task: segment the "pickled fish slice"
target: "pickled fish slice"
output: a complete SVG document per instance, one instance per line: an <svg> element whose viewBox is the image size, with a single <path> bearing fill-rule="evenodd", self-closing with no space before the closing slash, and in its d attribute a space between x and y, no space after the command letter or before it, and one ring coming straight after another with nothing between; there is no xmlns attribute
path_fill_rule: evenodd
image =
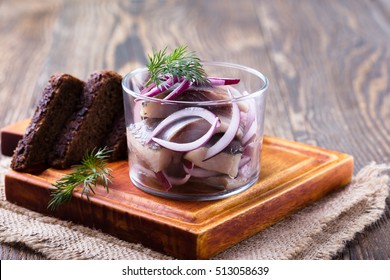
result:
<svg viewBox="0 0 390 280"><path fill-rule="evenodd" d="M130 153L135 155L138 159L143 161L152 171L157 172L161 171L167 168L174 158L179 153L164 148L157 144L152 141L150 143L149 140L153 129L157 126L158 122L149 120L142 120L142 121L132 124L127 128L127 136Z"/></svg>

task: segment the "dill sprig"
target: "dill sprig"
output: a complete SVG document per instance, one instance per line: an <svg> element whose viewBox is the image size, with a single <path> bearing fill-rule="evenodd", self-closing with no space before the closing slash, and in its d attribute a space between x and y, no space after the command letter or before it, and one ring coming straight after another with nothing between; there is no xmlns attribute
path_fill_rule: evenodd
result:
<svg viewBox="0 0 390 280"><path fill-rule="evenodd" d="M106 161L111 151L104 148L98 150L95 154L95 148L89 154L87 151L82 160L80 165L76 165L71 168L75 169L71 173L66 175L52 185L54 188L51 193L52 198L48 205L53 210L57 208L60 205L71 200L74 189L79 186L82 186L82 191L81 196L85 195L89 201L89 196L91 192L95 194L94 188L96 188L97 184L101 184L108 192L109 188L108 186L111 181L112 176L110 173L111 169L106 167Z"/></svg>
<svg viewBox="0 0 390 280"><path fill-rule="evenodd" d="M194 52L189 52L186 46L178 46L171 54L167 55L167 48L156 52L154 50L152 56L148 55L149 63L147 66L150 73L150 77L145 86L147 86L154 82L157 86L161 84L163 80L168 77L172 78L176 77L177 79L184 78L190 82L205 85L209 83L206 73L199 59Z"/></svg>

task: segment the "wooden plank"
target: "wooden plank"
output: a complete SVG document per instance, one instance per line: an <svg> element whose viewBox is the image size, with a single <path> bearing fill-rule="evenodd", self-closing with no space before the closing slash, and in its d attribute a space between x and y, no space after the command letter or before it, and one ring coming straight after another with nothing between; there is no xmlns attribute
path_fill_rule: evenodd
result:
<svg viewBox="0 0 390 280"><path fill-rule="evenodd" d="M26 128L30 122L30 119L26 119L19 122L5 127L0 130L0 131L1 153L6 156L13 156L13 152L16 147L19 140L22 139L23 134Z"/></svg>
<svg viewBox="0 0 390 280"><path fill-rule="evenodd" d="M346 185L352 179L353 167L353 159L349 155L308 145L271 137L265 137L262 151L261 168L261 177L255 185L243 193L222 200L198 202L170 200L150 195L136 188L131 182L128 175L129 167L127 161L110 163L114 178L108 194L102 187L98 188L95 195L90 197L90 201L81 195L81 189L75 191L71 202L53 211L47 208L50 197L51 184L70 171L58 170L50 168L36 175L11 171L5 175L5 191L7 200L35 211L95 228L128 241L141 243L151 248L178 258L193 259L207 259L280 220L301 208L319 199L334 190ZM15 127L24 128L19 122ZM11 131L18 130L11 126ZM7 133L6 129L1 133Z"/></svg>
<svg viewBox="0 0 390 280"><path fill-rule="evenodd" d="M273 70L270 77L280 90L283 101L287 104L283 118L287 117L293 138L278 131L271 134L280 137L284 137L334 150L340 150L354 155L356 172L372 161L379 163L388 163L390 159L390 93L389 80L390 50L389 46L390 30L390 1L328 1L326 4L320 1L300 1L302 5L296 5L295 1L262 1L255 7L264 36ZM357 234L354 240L348 243L345 249L337 258L356 259L390 259L390 202L388 198L384 216L366 229L364 233ZM279 101L268 99L267 106ZM272 122L272 117L269 113L268 120Z"/></svg>
<svg viewBox="0 0 390 280"><path fill-rule="evenodd" d="M50 74L61 70L84 78L95 69L110 68L124 73L144 62L145 53L166 46L173 47L180 43L186 44L205 59L230 61L249 65L266 73L271 81L267 105L267 114L265 130L268 134L354 154L357 171L371 161L388 162L390 155L389 126L388 68L390 55L388 44L390 17L389 1L300 1L298 5L294 5L295 1L183 1L167 0L160 6L158 1L53 1L41 0L31 3L25 0L2 0L0 12L4 24L0 30L1 37L0 68L0 104L0 127L31 115L44 85ZM388 206L383 217L348 244L339 258L352 259L390 259L390 244L390 214ZM22 247L20 253L15 253L12 258L26 258ZM0 259L9 258L0 252Z"/></svg>

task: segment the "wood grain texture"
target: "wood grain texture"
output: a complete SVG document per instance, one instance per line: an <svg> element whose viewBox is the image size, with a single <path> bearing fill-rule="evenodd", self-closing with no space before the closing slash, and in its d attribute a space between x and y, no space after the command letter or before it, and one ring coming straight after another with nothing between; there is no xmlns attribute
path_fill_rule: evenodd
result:
<svg viewBox="0 0 390 280"><path fill-rule="evenodd" d="M138 0L95 1L1 0L0 5L0 105L0 127L30 117L42 90L50 74L58 71L67 72L85 79L94 69L110 68L122 74L146 62L146 54L152 50L167 46L171 48L180 43L185 44L207 60L221 60L244 64L259 69L269 77L271 83L267 104L265 131L270 135L320 146L328 149L341 151L353 155L355 159L355 172L373 160L379 163L390 161L390 80L390 2L385 0L363 1L278 0L216 1ZM390 212L388 207L383 218L355 238L337 258L342 259L390 259ZM25 258L24 249L13 254L0 254L0 258L18 258L18 252ZM1 252L7 252L7 245L1 245Z"/></svg>
<svg viewBox="0 0 390 280"><path fill-rule="evenodd" d="M133 185L129 177L129 166L127 161L110 162L107 167L111 169L113 177L109 194L101 186L96 188L94 195L90 197L90 201L82 194L82 189L76 189L73 193L72 201L53 211L46 207L51 198L50 191L52 184L69 172L69 170L58 170L50 168L36 175L13 171L9 171L5 176L5 194L8 201L34 211L94 228L131 242L140 243L153 249L180 259L208 259L280 220L328 194L345 186L350 182L353 172L353 158L349 155L299 143L266 136L263 141L261 163L261 177L250 189L225 199L213 201L176 201L150 195L140 190ZM16 134L23 135L26 128L26 122L20 122L3 130L2 134L9 135ZM14 141L13 146L18 144Z"/></svg>

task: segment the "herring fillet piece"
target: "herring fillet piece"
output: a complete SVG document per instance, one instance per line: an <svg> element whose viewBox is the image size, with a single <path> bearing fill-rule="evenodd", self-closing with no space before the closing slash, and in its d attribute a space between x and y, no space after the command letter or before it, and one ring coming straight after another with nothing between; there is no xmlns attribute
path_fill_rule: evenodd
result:
<svg viewBox="0 0 390 280"><path fill-rule="evenodd" d="M226 104L214 105L213 107L219 111L224 111L231 106L228 102L232 98L227 95L225 87L193 87L184 92L186 93L181 95L174 101L178 101L178 103L174 103L166 102L162 103L157 101L149 101L143 100L141 104L139 114L144 118L158 118L162 119L165 118L174 112L179 110L185 107L186 105L180 102L191 102L196 103L200 102L221 101L225 100L227 102ZM248 112L248 105L244 102L237 102L241 112ZM168 91L161 95L161 98L163 98L170 92ZM226 116L226 113L221 113Z"/></svg>
<svg viewBox="0 0 390 280"><path fill-rule="evenodd" d="M127 129L127 136L128 146L130 151L130 155L137 161L141 160L148 167L154 172L158 172L163 170L167 168L174 158L178 153L167 149L157 144L152 141L149 142L150 137L154 128L157 126L158 122L149 120L144 120L131 124Z"/></svg>
<svg viewBox="0 0 390 280"><path fill-rule="evenodd" d="M198 149L188 152L184 155L184 159L191 161L195 165L204 169L208 170L215 171L228 175L232 178L237 177L239 169L239 165L241 158L242 153L229 153L224 151L207 160L203 160L208 150L207 146L198 148Z"/></svg>

